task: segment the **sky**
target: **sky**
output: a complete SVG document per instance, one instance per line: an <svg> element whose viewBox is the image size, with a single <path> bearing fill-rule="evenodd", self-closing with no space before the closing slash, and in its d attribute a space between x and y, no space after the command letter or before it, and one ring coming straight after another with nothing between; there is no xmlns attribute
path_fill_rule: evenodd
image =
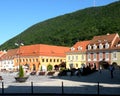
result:
<svg viewBox="0 0 120 96"><path fill-rule="evenodd" d="M103 6L109 4L113 2L117 1L119 0L0 0L0 45L24 31L33 25L37 23L42 22L49 19L59 16L69 13L70 13L86 8L96 6Z"/></svg>

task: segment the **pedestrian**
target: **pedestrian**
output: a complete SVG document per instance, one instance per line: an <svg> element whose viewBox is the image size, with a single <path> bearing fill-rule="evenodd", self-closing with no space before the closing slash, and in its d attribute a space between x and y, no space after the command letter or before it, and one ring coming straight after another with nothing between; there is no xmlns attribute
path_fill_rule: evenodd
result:
<svg viewBox="0 0 120 96"><path fill-rule="evenodd" d="M112 65L110 65L109 68L111 76L111 80L113 77L114 66Z"/></svg>

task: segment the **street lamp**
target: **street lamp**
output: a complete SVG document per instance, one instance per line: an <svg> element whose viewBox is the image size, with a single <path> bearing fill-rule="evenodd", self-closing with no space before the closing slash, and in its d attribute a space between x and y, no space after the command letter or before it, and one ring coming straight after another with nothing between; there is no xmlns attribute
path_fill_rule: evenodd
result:
<svg viewBox="0 0 120 96"><path fill-rule="evenodd" d="M18 41L18 42L14 44L17 46L18 46L18 54L19 64L18 62L19 65L19 69L20 67L20 46L21 46L25 45L20 41Z"/></svg>

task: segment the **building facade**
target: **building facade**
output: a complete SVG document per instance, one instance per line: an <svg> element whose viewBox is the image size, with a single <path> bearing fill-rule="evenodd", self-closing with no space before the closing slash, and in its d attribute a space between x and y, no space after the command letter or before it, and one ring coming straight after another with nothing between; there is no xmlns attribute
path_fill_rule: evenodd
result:
<svg viewBox="0 0 120 96"><path fill-rule="evenodd" d="M1 61L1 67L0 65L1 71L11 71L15 69L14 62L14 58L16 58L16 55L17 49L11 49L9 50L2 55L1 58L0 63Z"/></svg>
<svg viewBox="0 0 120 96"><path fill-rule="evenodd" d="M113 62L117 62L115 63L119 64L119 57L118 57L120 53L119 51L120 51L119 43L120 39L118 34L116 33L114 34L110 34L98 36L94 36L92 40L90 42L87 47L87 56L86 54L87 58L86 56L87 60L86 60L87 62L86 63L90 65L92 68L92 66L96 66L98 70L99 66L100 68L99 62L101 61L105 61L109 63L107 64L112 64Z"/></svg>
<svg viewBox="0 0 120 96"><path fill-rule="evenodd" d="M69 69L76 68L77 69L82 67L82 65L86 64L86 47L90 41L79 41L81 42L77 42L74 46L72 46L68 52L66 54L66 67Z"/></svg>
<svg viewBox="0 0 120 96"><path fill-rule="evenodd" d="M61 63L66 61L65 58L65 51L66 53L69 49L69 47L57 46L42 44L36 44L36 45L20 46L20 48L17 52L18 55L17 58L15 58L14 62L15 66L19 66L19 64L22 65L26 66L28 70L33 71L47 71L47 66L50 65L54 68L53 69L54 71L56 65L57 66L59 67L59 63L60 65Z"/></svg>

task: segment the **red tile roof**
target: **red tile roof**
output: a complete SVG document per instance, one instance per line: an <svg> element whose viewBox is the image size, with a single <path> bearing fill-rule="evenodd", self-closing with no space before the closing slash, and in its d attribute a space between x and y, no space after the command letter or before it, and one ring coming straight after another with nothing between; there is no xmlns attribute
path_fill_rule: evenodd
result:
<svg viewBox="0 0 120 96"><path fill-rule="evenodd" d="M85 52L86 51L86 47L89 43L91 41L80 41L76 43L75 43L74 47L73 45L74 50L70 50L69 52ZM81 50L77 49L80 47L81 47Z"/></svg>
<svg viewBox="0 0 120 96"><path fill-rule="evenodd" d="M2 59L8 59L6 60L10 59L13 59L16 55L18 49L11 49L7 51L1 58Z"/></svg>
<svg viewBox="0 0 120 96"><path fill-rule="evenodd" d="M117 43L118 43L120 39L118 34L116 33L112 34L110 34L98 36L94 36L92 40L91 40L89 44L93 46L94 44L98 46L101 42L102 45L105 45L107 43L111 46L107 49L104 48L100 49L99 48L95 49L88 50L88 51L92 51L105 50L110 50L115 48Z"/></svg>
<svg viewBox="0 0 120 96"><path fill-rule="evenodd" d="M108 34L106 35L94 36L92 40L91 40L89 44L93 45L93 44L106 43L104 42L112 43L113 40L117 34Z"/></svg>
<svg viewBox="0 0 120 96"><path fill-rule="evenodd" d="M0 51L0 57L6 52Z"/></svg>
<svg viewBox="0 0 120 96"><path fill-rule="evenodd" d="M64 56L65 58L65 51L66 53L69 49L69 47L57 46L42 44L35 44L35 45L21 46L17 53L19 53L20 50L21 57L22 56Z"/></svg>

